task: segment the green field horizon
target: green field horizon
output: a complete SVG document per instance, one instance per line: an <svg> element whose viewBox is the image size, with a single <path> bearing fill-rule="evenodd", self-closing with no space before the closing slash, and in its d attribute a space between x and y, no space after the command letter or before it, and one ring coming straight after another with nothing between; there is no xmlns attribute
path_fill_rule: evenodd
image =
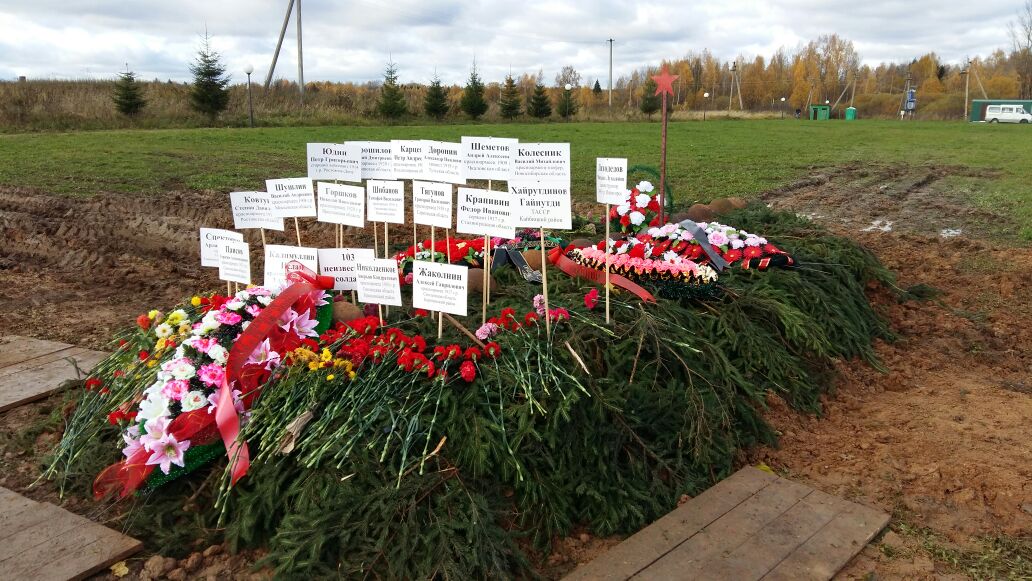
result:
<svg viewBox="0 0 1032 581"><path fill-rule="evenodd" d="M531 124L472 124L139 130L108 130L84 132L0 134L0 185L32 188L55 194L85 196L107 192L152 195L175 189L227 191L264 189L264 179L305 175L305 143L359 140L422 139L457 141L464 135L513 137L525 142L571 142L574 197L580 200L593 200L595 157L627 157L630 164L659 165L660 122L582 122ZM748 120L673 121L669 126L668 179L679 207L724 196L751 197L821 170L849 164L885 164L964 167L985 172L977 179L949 176L944 184L961 192L973 206L1012 216L1024 240L1032 240L1032 146L1032 128L1021 126L937 122L873 120L812 122L792 119Z"/></svg>

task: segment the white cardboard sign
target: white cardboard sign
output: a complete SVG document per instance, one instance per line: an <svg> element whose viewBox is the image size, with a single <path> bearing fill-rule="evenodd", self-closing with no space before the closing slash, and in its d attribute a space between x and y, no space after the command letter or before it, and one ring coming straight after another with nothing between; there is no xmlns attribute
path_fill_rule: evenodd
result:
<svg viewBox="0 0 1032 581"><path fill-rule="evenodd" d="M317 215L314 191L310 179L304 178L290 178L266 180L267 189L272 205L278 216L286 218L293 217L313 217Z"/></svg>
<svg viewBox="0 0 1032 581"><path fill-rule="evenodd" d="M419 140L391 140L395 179L425 179L425 152L426 142Z"/></svg>
<svg viewBox="0 0 1032 581"><path fill-rule="evenodd" d="M364 303L397 306L402 306L402 302L397 262L393 259L357 260L355 267L356 281L359 301Z"/></svg>
<svg viewBox="0 0 1032 581"><path fill-rule="evenodd" d="M519 143L518 139L463 136L461 140L464 158L464 171L466 179L509 180L512 174L514 154Z"/></svg>
<svg viewBox="0 0 1032 581"><path fill-rule="evenodd" d="M343 144L327 143L307 143L307 155L308 179L313 180L331 179L352 182L361 182L361 149L356 143L348 142Z"/></svg>
<svg viewBox="0 0 1032 581"><path fill-rule="evenodd" d="M317 249L304 247L277 245L265 245L264 274L264 286L271 289L280 288L286 281L286 264L292 261L297 261L307 268L314 272L318 272L318 254Z"/></svg>
<svg viewBox="0 0 1032 581"><path fill-rule="evenodd" d="M416 224L428 225L443 228L452 228L452 185L447 183L440 183L413 181L413 208L414 220Z"/></svg>
<svg viewBox="0 0 1032 581"><path fill-rule="evenodd" d="M565 230L572 228L570 187L569 181L510 181L509 186L515 205L515 224L519 226Z"/></svg>
<svg viewBox="0 0 1032 581"><path fill-rule="evenodd" d="M219 267L219 246L222 241L243 241L243 234L229 230L209 228L200 228L199 236L201 265L205 267Z"/></svg>
<svg viewBox="0 0 1032 581"><path fill-rule="evenodd" d="M333 290L357 290L357 280L355 272L355 266L358 261L369 261L375 258L373 249L340 248L318 249L319 274L326 276L331 276L335 279Z"/></svg>
<svg viewBox="0 0 1032 581"><path fill-rule="evenodd" d="M596 198L598 203L616 205L624 203L627 197L627 158L596 158Z"/></svg>
<svg viewBox="0 0 1032 581"><path fill-rule="evenodd" d="M511 239L515 237L515 229L513 217L514 204L515 200L511 195L505 192L493 192L488 190L459 187L456 216L457 220L456 229L458 233L483 235Z"/></svg>
<svg viewBox="0 0 1032 581"><path fill-rule="evenodd" d="M516 153L514 157L512 179L518 180L564 181L569 182L571 178L570 153L570 143L521 143L516 146Z"/></svg>
<svg viewBox="0 0 1032 581"><path fill-rule="evenodd" d="M270 196L265 192L231 192L230 197L234 220L234 228L239 229L246 229L261 228L282 231L284 230L283 218L278 215L272 205Z"/></svg>
<svg viewBox="0 0 1032 581"><path fill-rule="evenodd" d="M385 142L366 141L357 143L361 153L361 178L368 179L391 180L395 179L394 170L394 163L392 142Z"/></svg>
<svg viewBox="0 0 1032 581"><path fill-rule="evenodd" d="M365 190L360 186L354 186L322 182L317 182L318 194L318 221L323 222L359 227L365 227Z"/></svg>
<svg viewBox="0 0 1032 581"><path fill-rule="evenodd" d="M398 181L369 180L366 184L366 196L367 220L374 222L384 222L402 224L405 220L405 209L404 182Z"/></svg>
<svg viewBox="0 0 1032 581"><path fill-rule="evenodd" d="M219 246L219 280L244 284L250 284L251 278L249 244L241 241L223 240Z"/></svg>
<svg viewBox="0 0 1032 581"><path fill-rule="evenodd" d="M464 157L461 144L455 143L435 141L424 141L424 179L432 181L443 182L454 184L466 184L466 179L464 173Z"/></svg>
<svg viewBox="0 0 1032 581"><path fill-rule="evenodd" d="M440 311L461 316L467 316L467 300L468 268L461 265L442 264L425 261L413 261L413 307L436 311Z"/></svg>

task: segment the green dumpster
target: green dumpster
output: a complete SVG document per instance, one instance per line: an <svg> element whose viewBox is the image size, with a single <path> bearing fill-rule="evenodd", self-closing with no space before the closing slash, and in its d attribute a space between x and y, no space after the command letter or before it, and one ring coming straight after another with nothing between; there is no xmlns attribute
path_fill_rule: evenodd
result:
<svg viewBox="0 0 1032 581"><path fill-rule="evenodd" d="M855 120L857 111L855 107L849 106L851 107L846 108L845 113L845 120Z"/></svg>

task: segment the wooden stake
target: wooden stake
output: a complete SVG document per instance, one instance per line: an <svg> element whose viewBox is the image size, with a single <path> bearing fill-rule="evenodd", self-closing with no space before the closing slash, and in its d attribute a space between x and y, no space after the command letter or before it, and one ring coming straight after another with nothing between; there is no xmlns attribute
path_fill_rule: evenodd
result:
<svg viewBox="0 0 1032 581"><path fill-rule="evenodd" d="M298 218L294 217L295 226L298 246L302 246Z"/></svg>
<svg viewBox="0 0 1032 581"><path fill-rule="evenodd" d="M227 296L232 296L233 292L232 294L231 282L228 281L226 282L227 286Z"/></svg>
<svg viewBox="0 0 1032 581"><path fill-rule="evenodd" d="M540 227L541 267L542 273L543 293L545 314L546 332L546 337L550 340L550 327L549 304L547 278L547 266L548 258L545 246L544 230Z"/></svg>
<svg viewBox="0 0 1032 581"><path fill-rule="evenodd" d="M604 241L606 252L605 279L605 321L607 325L610 323L610 255L609 251L610 229L610 218L609 220L611 205L606 203L606 209L604 217L605 225L605 236Z"/></svg>
<svg viewBox="0 0 1032 581"><path fill-rule="evenodd" d="M264 227L260 229L261 239L263 248L263 252L266 242Z"/></svg>
<svg viewBox="0 0 1032 581"><path fill-rule="evenodd" d="M384 225L384 258L390 258L389 253L388 230L388 224L385 220ZM385 308L385 316L389 316L389 304ZM375 229L375 223L374 226Z"/></svg>

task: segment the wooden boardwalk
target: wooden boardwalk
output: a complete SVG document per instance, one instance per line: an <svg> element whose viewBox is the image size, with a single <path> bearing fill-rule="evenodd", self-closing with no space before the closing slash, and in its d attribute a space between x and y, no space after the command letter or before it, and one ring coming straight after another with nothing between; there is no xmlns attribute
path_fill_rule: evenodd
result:
<svg viewBox="0 0 1032 581"><path fill-rule="evenodd" d="M65 381L78 378L76 365L85 373L106 357L107 353L85 349L62 343L18 336L0 337L0 412L46 397L60 390Z"/></svg>
<svg viewBox="0 0 1032 581"><path fill-rule="evenodd" d="M886 513L833 496L755 468L747 467L709 489L597 558L575 570L567 580L659 580L682 579L717 580L825 580L831 578L887 524L889 517Z"/></svg>
<svg viewBox="0 0 1032 581"><path fill-rule="evenodd" d="M0 486L0 580L30 579L34 581L61 581L71 579L83 579L138 551L143 546L140 542L52 504L36 502Z"/></svg>

